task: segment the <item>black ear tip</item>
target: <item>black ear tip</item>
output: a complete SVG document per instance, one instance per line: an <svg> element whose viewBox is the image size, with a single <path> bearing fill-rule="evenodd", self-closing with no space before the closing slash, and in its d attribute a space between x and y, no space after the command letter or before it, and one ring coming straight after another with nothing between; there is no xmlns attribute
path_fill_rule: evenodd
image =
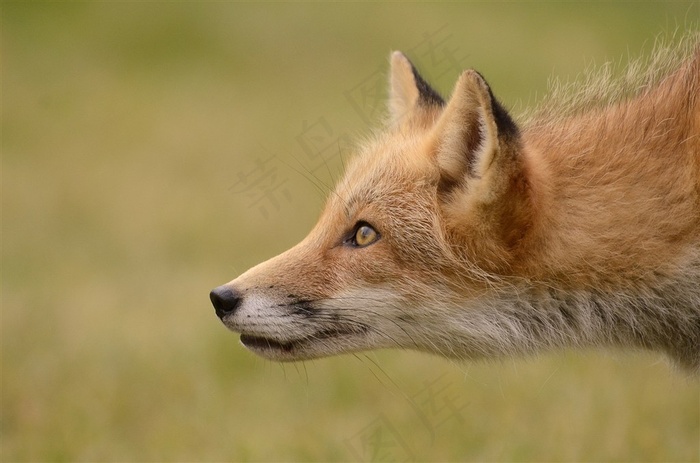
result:
<svg viewBox="0 0 700 463"><path fill-rule="evenodd" d="M493 116L500 134L506 137L515 138L519 135L519 128L509 113L498 99L494 95L491 87L481 73L475 70L471 70L483 83L487 89L491 104L493 113Z"/></svg>
<svg viewBox="0 0 700 463"><path fill-rule="evenodd" d="M409 61L408 61L411 66L411 70L414 78L415 83L419 93L419 102L428 106L432 105L443 106L445 103L441 95L430 86L427 82L420 74L415 66Z"/></svg>
<svg viewBox="0 0 700 463"><path fill-rule="evenodd" d="M519 135L519 128L511 116L505 108L493 95L489 90L494 118L497 127L500 134L508 138L517 138Z"/></svg>

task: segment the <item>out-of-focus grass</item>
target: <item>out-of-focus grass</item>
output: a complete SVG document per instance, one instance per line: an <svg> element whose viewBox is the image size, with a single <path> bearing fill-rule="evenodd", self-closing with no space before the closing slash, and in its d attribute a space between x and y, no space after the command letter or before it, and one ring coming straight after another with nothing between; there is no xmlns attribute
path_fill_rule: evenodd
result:
<svg viewBox="0 0 700 463"><path fill-rule="evenodd" d="M408 4L62 3L2 2L2 461L57 461L372 460L647 460L684 461L699 460L700 402L698 383L670 370L656 355L621 353L567 353L489 364L458 364L411 352L384 352L281 366L254 358L217 321L206 297L209 289L298 241L313 224L325 193L351 148L329 148L323 161L299 144L305 128L315 125L330 142L368 132L355 91L385 71L390 49L415 50L414 59L443 92L448 93L461 66L479 68L509 107L522 107L543 95L549 75L573 76L592 61L618 60L650 49L657 33L688 27L688 18L698 18L697 2L570 4L546 3ZM261 197L261 186L250 186L257 163L270 159L264 170L271 185L280 185L273 199ZM445 49L459 59L459 65L444 65ZM437 62L424 52L429 40L436 46Z"/></svg>

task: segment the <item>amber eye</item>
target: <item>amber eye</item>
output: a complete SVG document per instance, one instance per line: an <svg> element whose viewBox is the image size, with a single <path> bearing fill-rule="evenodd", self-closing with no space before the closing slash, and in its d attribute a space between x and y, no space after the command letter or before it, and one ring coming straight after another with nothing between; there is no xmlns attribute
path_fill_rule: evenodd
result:
<svg viewBox="0 0 700 463"><path fill-rule="evenodd" d="M357 228L353 240L353 244L359 247L367 246L375 242L379 237L378 232L368 224L363 224Z"/></svg>

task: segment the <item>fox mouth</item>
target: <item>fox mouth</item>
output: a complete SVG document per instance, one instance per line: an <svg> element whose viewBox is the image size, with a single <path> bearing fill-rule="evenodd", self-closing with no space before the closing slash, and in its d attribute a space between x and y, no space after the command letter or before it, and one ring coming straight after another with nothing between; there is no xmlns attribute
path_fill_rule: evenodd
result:
<svg viewBox="0 0 700 463"><path fill-rule="evenodd" d="M240 339L241 343L247 348L260 356L274 360L298 360L316 357L323 355L319 352L316 354L313 353L319 349L312 349L315 344L321 343L321 349L327 350L329 346L323 346L323 341L335 338L354 336L363 334L367 331L367 327L363 326L356 326L351 329L335 328L320 331L314 334L305 336L298 339L283 341L256 335L241 334Z"/></svg>

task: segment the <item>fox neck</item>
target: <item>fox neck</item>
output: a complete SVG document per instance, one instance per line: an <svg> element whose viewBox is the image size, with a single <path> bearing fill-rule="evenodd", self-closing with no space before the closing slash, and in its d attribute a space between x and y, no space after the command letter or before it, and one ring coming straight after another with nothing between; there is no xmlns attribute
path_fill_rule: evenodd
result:
<svg viewBox="0 0 700 463"><path fill-rule="evenodd" d="M505 286L494 295L469 303L470 307L457 309L449 322L449 326L434 326L443 335L432 337L431 350L450 357L486 358L528 354L565 347L588 347L623 346L666 351L680 366L692 371L700 371L698 351L700 344L700 313L688 308L700 305L700 288L697 284L700 273L700 260L696 260L688 269L686 277L680 280L666 280L654 286L641 285L617 291L555 289L541 285L520 282Z"/></svg>
<svg viewBox="0 0 700 463"><path fill-rule="evenodd" d="M643 92L635 98L609 107L543 124L535 122L523 130L520 158L530 197L520 205L530 212L520 253L512 253L511 273L533 279L566 282L572 286L616 289L630 281L655 280L658 272L667 276L676 273L678 256L687 257L700 236L700 218L697 213L700 140L696 135L700 126L700 47L694 59L655 88Z"/></svg>

